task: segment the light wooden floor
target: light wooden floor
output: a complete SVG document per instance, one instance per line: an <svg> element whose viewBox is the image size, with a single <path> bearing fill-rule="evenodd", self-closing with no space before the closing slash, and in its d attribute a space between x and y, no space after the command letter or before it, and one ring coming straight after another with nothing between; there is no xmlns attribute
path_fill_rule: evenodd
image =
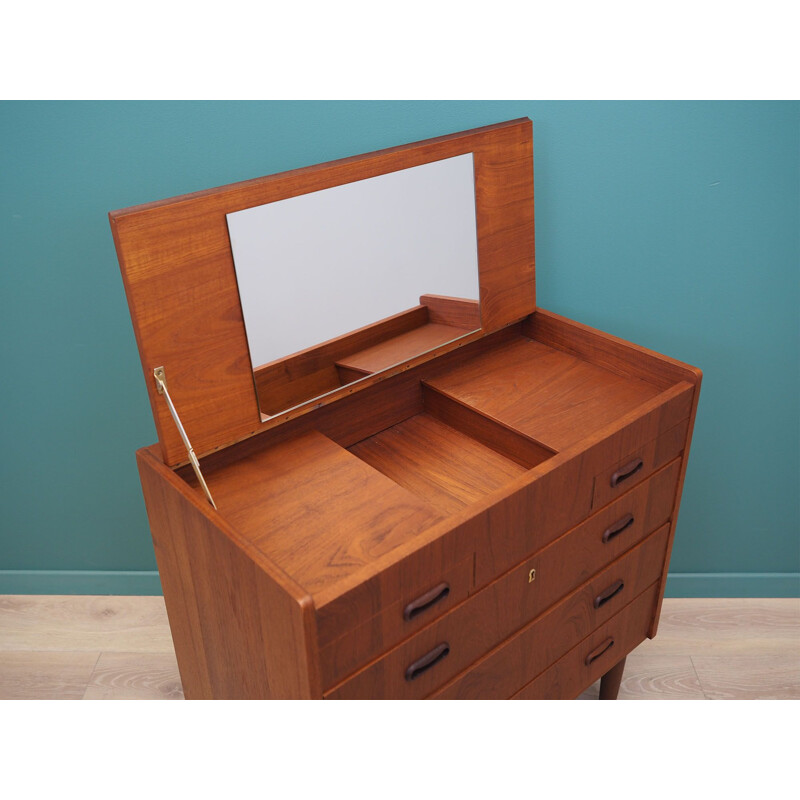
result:
<svg viewBox="0 0 800 800"><path fill-rule="evenodd" d="M162 597L50 596L0 596L0 699L180 699L183 695ZM800 599L665 599L658 637L642 644L628 659L619 699L800 699ZM597 697L598 685L584 693L583 698Z"/></svg>

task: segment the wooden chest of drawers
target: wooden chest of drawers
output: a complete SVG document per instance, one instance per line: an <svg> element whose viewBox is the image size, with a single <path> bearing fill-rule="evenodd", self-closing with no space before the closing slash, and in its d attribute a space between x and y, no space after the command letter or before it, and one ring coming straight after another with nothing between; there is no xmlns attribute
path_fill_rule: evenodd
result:
<svg viewBox="0 0 800 800"><path fill-rule="evenodd" d="M189 698L571 698L605 675L604 696L614 696L627 653L656 632L700 386L699 370L536 308L533 287L533 236L530 122L525 120L111 214L112 224L161 442L136 454L185 694ZM458 327L477 307L469 301L423 296L413 314L428 321L420 328L400 329L394 317L250 374L230 250L219 224L231 211L466 153L474 158L480 298L479 328ZM201 456L198 464L216 507L209 505L168 415L163 383ZM280 396L304 400L285 412L264 414L263 387L280 381ZM333 369L341 383L315 397L302 394ZM450 342L433 341L448 327L461 332ZM428 338L422 350L408 351L410 340Z"/></svg>

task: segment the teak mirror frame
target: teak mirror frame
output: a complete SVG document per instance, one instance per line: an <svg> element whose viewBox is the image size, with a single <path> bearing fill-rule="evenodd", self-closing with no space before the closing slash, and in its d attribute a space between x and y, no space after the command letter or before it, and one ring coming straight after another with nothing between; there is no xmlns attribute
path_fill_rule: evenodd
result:
<svg viewBox="0 0 800 800"><path fill-rule="evenodd" d="M229 445L378 382L520 320L536 310L535 282L532 123L526 118L469 131L111 212L110 220L164 462L171 466L187 462L186 449L153 380L153 369L163 365L171 395L199 456ZM227 213L467 153L473 153L480 294L481 330L300 406L264 420L259 410L226 221Z"/></svg>

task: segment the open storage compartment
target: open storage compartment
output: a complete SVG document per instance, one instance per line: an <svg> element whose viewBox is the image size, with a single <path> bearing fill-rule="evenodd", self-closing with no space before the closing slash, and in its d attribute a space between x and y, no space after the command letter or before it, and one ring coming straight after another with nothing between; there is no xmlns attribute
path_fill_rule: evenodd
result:
<svg viewBox="0 0 800 800"><path fill-rule="evenodd" d="M625 374L624 368L607 369L590 358L533 338L538 329L529 318L428 364L424 364L369 390L370 414L363 418L359 398L352 397L349 408L331 409L255 439L203 459L203 468L218 506L244 536L319 600L335 596L357 571L409 546L422 534L453 519L456 525L485 506L488 499L517 491L528 482L525 476L560 455L576 454L592 443L600 432L634 418L676 392L675 383L668 378L648 380ZM593 481L607 462L598 460L572 489L577 517L587 514L593 504ZM654 451L641 476L653 471L676 453L685 435L686 406L671 423L683 422L657 457ZM663 431L657 429L632 446L654 444ZM198 487L192 471L184 466L178 472L191 486ZM617 455L608 455L608 468L614 473Z"/></svg>
<svg viewBox="0 0 800 800"><path fill-rule="evenodd" d="M441 372L426 382L440 394L506 426L518 434L540 442L546 447L559 452L590 436L658 395L662 388L650 382L609 370L578 355L571 354L527 335L531 328L526 321L517 333L491 350Z"/></svg>
<svg viewBox="0 0 800 800"><path fill-rule="evenodd" d="M427 385L422 385L422 411L350 447L351 452L394 481L427 501L443 514L455 513L480 498L503 486L555 454L553 450L453 400Z"/></svg>

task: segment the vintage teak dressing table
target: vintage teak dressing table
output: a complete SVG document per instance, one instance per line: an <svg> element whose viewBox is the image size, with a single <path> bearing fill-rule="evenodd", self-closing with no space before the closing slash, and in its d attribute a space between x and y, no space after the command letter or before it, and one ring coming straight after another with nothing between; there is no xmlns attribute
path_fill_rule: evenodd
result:
<svg viewBox="0 0 800 800"><path fill-rule="evenodd" d="M701 371L535 307L532 125L522 119L110 213L111 224L160 441L136 454L180 673L186 698L574 698L601 676L601 697L615 698L627 654L657 628L701 381Z"/></svg>

